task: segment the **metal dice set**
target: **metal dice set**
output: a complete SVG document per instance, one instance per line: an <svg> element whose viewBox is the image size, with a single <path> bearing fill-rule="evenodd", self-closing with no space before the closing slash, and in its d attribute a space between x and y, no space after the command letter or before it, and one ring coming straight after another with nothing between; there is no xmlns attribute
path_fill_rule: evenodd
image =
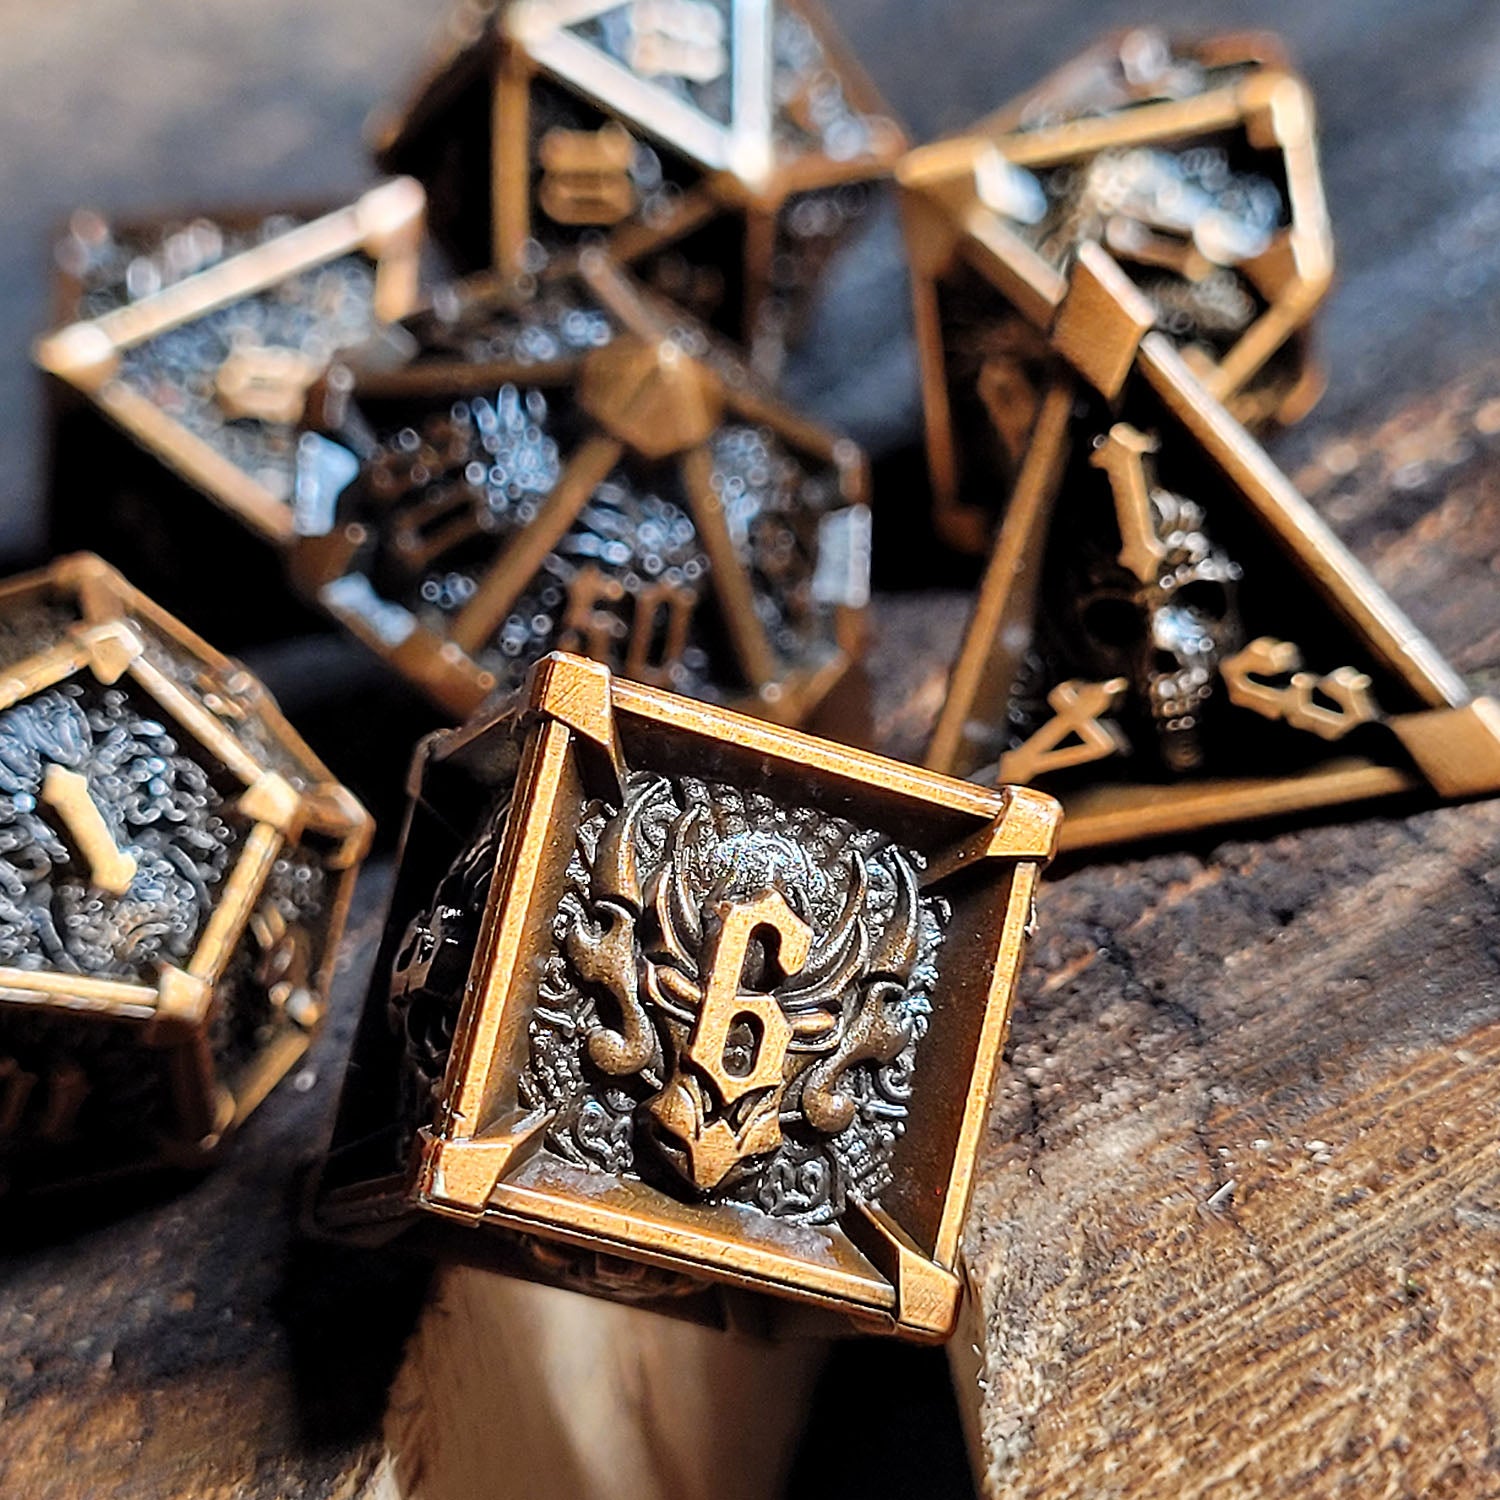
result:
<svg viewBox="0 0 1500 1500"><path fill-rule="evenodd" d="M434 1252L709 1320L947 1336L958 1314L962 1217L1041 871L1057 847L1102 847L1395 794L1477 795L1500 788L1500 708L1467 690L1345 550L1250 435L1300 418L1321 390L1308 327L1333 269L1307 89L1268 37L1177 43L1150 29L1114 36L962 134L913 149L824 18L800 0L469 0L409 99L377 132L381 166L404 174L335 212L213 213L122 227L79 213L59 250L61 326L36 351L55 381L57 530L160 577L184 616L237 644L274 637L270 591L286 594L279 625L332 622L456 724L416 748L395 889L311 1221L322 1232ZM299 1056L317 1019L368 822L248 677L93 559L70 559L0 595L0 1152L17 1188L204 1159ZM869 650L872 516L925 498L875 494L859 449L796 410L778 390L828 279L887 197L899 206L911 276L934 530L954 552L989 556L920 769L803 732L849 733L827 709ZM214 563L246 530L263 545L236 580ZM83 463L111 431L116 461Z"/></svg>

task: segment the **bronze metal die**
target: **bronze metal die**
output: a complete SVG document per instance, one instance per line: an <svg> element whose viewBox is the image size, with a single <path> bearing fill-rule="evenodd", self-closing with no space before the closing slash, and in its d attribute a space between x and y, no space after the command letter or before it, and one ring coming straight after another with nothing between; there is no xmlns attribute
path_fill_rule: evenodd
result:
<svg viewBox="0 0 1500 1500"><path fill-rule="evenodd" d="M0 587L0 767L7 834L0 903L0 1156L14 1181L49 1186L155 1165L191 1165L206 1158L302 1056L324 1009L328 980L356 872L372 833L368 816L298 738L254 679L161 611L97 558L78 554Z"/></svg>
<svg viewBox="0 0 1500 1500"><path fill-rule="evenodd" d="M767 393L731 350L675 309L645 294L598 250L583 252L577 273L549 275L532 298L513 300L487 285L409 322L398 336L417 352L394 366L377 356L332 374L302 445L295 571L302 587L448 712L462 717L494 693L518 688L529 666L550 648L572 649L604 660L634 679L729 702L783 723L805 722L863 648L869 540L865 463L854 445L802 420Z"/></svg>
<svg viewBox="0 0 1500 1500"><path fill-rule="evenodd" d="M1332 280L1332 238L1318 167L1311 95L1266 37L1230 37L1185 47L1145 29L1106 42L1027 96L954 137L909 152L898 170L913 280L936 523L948 541L969 551L985 550L994 516L987 496L1010 488L1052 375L1050 338L1078 245L1092 239L1104 245L1152 302L1157 320L1209 391L1250 428L1298 420L1321 392L1321 376L1309 352L1309 325Z"/></svg>
<svg viewBox="0 0 1500 1500"><path fill-rule="evenodd" d="M413 172L430 188L434 227L465 269L533 274L560 253L597 241L669 296L749 343L758 367L771 374L813 276L864 213L869 183L886 178L905 145L903 133L819 9L800 0L514 0L460 7L408 104L374 131L378 158L388 169Z"/></svg>
<svg viewBox="0 0 1500 1500"><path fill-rule="evenodd" d="M1065 847L1113 844L1414 791L1459 798L1500 790L1500 704L1477 698L1357 563L1306 501L1212 395L1154 322L1154 311L1104 250L1082 247L1051 335L1072 370L1050 386L1020 468L926 758L930 766L961 775L996 766L1003 777L1040 780L1065 802Z"/></svg>
<svg viewBox="0 0 1500 1500"><path fill-rule="evenodd" d="M538 664L527 696L508 713L430 739L418 757L397 893L343 1101L318 1213L324 1227L367 1235L409 1232L452 1255L494 1259L518 1272L686 1310L721 1291L770 1294L878 1331L938 1339L950 1332L960 1296L957 1256L973 1163L1031 910L1032 886L1056 839L1057 806L1042 793L962 783L618 679L594 662L558 654Z"/></svg>
<svg viewBox="0 0 1500 1500"><path fill-rule="evenodd" d="M398 319L416 306L423 221L423 193L415 181L400 178L370 190L354 204L219 261L196 273L49 334L36 343L35 358L42 368L77 390L135 442L259 536L280 547L294 535L286 490L290 477L277 454L290 454L291 428L301 413L304 395L341 342L363 342L379 322ZM239 318L242 309L274 304L279 289L305 281L311 324L299 334L305 347L247 341L253 321ZM323 288L342 266L349 268L350 288ZM329 297L348 303L329 314L323 304ZM168 362L170 380L151 364L157 357Z"/></svg>

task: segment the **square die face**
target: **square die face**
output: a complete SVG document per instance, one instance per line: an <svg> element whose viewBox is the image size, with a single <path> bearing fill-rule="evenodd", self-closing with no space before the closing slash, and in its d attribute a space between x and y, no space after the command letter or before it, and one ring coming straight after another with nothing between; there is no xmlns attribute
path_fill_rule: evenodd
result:
<svg viewBox="0 0 1500 1500"><path fill-rule="evenodd" d="M630 774L621 800L590 799L581 820L526 1036L526 1057L516 1085L521 1104L548 1117L542 1150L583 1173L630 1179L681 1202L741 1206L790 1224L835 1224L854 1203L878 1204L921 1072L920 1053L950 906L920 890L921 855L872 829L808 806L789 805L727 783L642 771Z"/></svg>
<svg viewBox="0 0 1500 1500"><path fill-rule="evenodd" d="M954 1268L990 1077L998 1058L1037 875L1056 843L1057 804L1020 788L984 789L621 680L583 657L549 655L508 710L428 739L419 754L392 902L313 1211L323 1230L362 1237L399 1235L455 1258L715 1321L738 1292L808 1304L874 1331L934 1339L950 1333L962 1288Z"/></svg>
<svg viewBox="0 0 1500 1500"><path fill-rule="evenodd" d="M357 1054L325 1189L326 1223L387 1218L398 1201L485 1223L498 1236L563 1242L533 1259L533 1275L582 1252L569 1284L589 1282L582 1265L602 1252L669 1272L680 1295L718 1281L837 1308L867 1325L933 1336L947 1332L959 1289L953 1270L983 1092L999 1049L1035 869L1047 856L1055 808L1032 798L1013 824L1010 794L985 791L622 682L580 659L552 656L537 673L525 711L435 742L402 867L422 865L422 901L399 896L365 1024L373 1046ZM518 776L468 794L467 838L449 793L463 766L481 767L521 726L527 738ZM399 1150L381 1166L360 1142L392 1137L391 1103L400 1102ZM389 1061L377 1106L365 1109L378 1032ZM446 871L432 857L433 832L449 847ZM340 1162L342 1138L365 1163Z"/></svg>
<svg viewBox="0 0 1500 1500"><path fill-rule="evenodd" d="M519 768L521 737L509 724L490 733L484 778L449 774L427 760L420 790L408 812L394 889L367 1000L357 1031L321 1185L325 1199L407 1175L420 1134L436 1123L468 978L474 961L498 851Z"/></svg>

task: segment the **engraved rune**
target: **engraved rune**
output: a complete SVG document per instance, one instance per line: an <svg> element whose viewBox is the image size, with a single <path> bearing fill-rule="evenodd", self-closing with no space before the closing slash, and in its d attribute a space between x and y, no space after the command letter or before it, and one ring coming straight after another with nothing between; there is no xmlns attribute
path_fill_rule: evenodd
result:
<svg viewBox="0 0 1500 1500"><path fill-rule="evenodd" d="M1118 558L1119 564L1143 583L1154 582L1158 566L1166 554L1165 544L1157 534L1153 520L1149 485L1144 463L1145 455L1156 452L1160 443L1154 436L1143 433L1127 423L1116 423L1090 457L1090 464L1105 471L1112 491L1122 544Z"/></svg>
<svg viewBox="0 0 1500 1500"><path fill-rule="evenodd" d="M1002 756L998 774L1003 781L1030 782L1042 774L1129 752L1129 746L1118 727L1101 716L1113 709L1128 689L1128 680L1120 676L1099 684L1072 680L1061 682L1049 692L1046 700L1055 713L1018 747Z"/></svg>
<svg viewBox="0 0 1500 1500"><path fill-rule="evenodd" d="M614 667L633 680L657 686L670 686L687 644L698 596L695 590L660 581L639 590L634 596L629 626L619 612L630 596L620 581L590 564L580 569L571 582L557 649L580 652ZM622 639L626 642L622 661L616 648Z"/></svg>
<svg viewBox="0 0 1500 1500"><path fill-rule="evenodd" d="M775 995L741 988L752 941L773 933L778 941L775 963L776 978L785 981L803 968L812 946L812 928L794 913L781 893L766 890L752 901L716 903L711 912L716 925L707 942L701 1005L675 1074L649 1108L661 1127L682 1146L692 1184L702 1191L717 1186L740 1160L774 1149L781 1141L779 1112L786 1056L795 1033ZM717 1100L703 1099L705 1081Z"/></svg>
<svg viewBox="0 0 1500 1500"><path fill-rule="evenodd" d="M595 131L554 128L543 136L537 156L544 173L538 195L542 210L557 223L580 226L617 224L636 210L636 191L629 175L636 144L624 127L612 122Z"/></svg>
<svg viewBox="0 0 1500 1500"><path fill-rule="evenodd" d="M628 55L631 68L644 76L670 76L701 84L714 81L724 73L728 60L724 42L724 20L718 9L702 0L635 0L630 9L631 36Z"/></svg>
<svg viewBox="0 0 1500 1500"><path fill-rule="evenodd" d="M1301 651L1292 643L1261 636L1224 662L1221 671L1231 703L1267 718L1286 722L1291 727L1332 741L1379 717L1368 675L1348 665L1322 676L1302 670ZM1290 675L1287 685L1276 685L1263 679Z"/></svg>

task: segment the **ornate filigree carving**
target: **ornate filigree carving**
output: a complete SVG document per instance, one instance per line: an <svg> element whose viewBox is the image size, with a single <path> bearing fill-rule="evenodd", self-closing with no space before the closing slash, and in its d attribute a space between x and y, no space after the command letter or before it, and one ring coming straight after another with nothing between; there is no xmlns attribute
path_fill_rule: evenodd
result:
<svg viewBox="0 0 1500 1500"><path fill-rule="evenodd" d="M396 954L387 1005L388 1024L402 1041L403 1055L398 1116L407 1137L432 1118L452 1045L466 977L487 895L506 810L503 806L484 821L479 838L467 848L441 882L430 906L409 921Z"/></svg>
<svg viewBox="0 0 1500 1500"><path fill-rule="evenodd" d="M15 968L150 977L157 962L187 960L241 839L223 816L225 799L209 775L153 713L121 690L70 681L0 713L0 964ZM79 839L81 817L58 810L56 794L48 795L60 772L80 779L73 783L119 853L134 863L121 888L109 888L98 878L97 861Z"/></svg>
<svg viewBox="0 0 1500 1500"><path fill-rule="evenodd" d="M690 1195L742 1201L777 1216L815 1224L837 1219L851 1200L875 1202L889 1177L889 1155L905 1118L919 1041L926 1030L933 962L948 917L944 902L918 894L920 857L838 818L704 781L642 773L631 777L621 806L593 805L581 829L531 1025L522 1099L553 1114L546 1143L572 1163L615 1174L631 1172Z"/></svg>

